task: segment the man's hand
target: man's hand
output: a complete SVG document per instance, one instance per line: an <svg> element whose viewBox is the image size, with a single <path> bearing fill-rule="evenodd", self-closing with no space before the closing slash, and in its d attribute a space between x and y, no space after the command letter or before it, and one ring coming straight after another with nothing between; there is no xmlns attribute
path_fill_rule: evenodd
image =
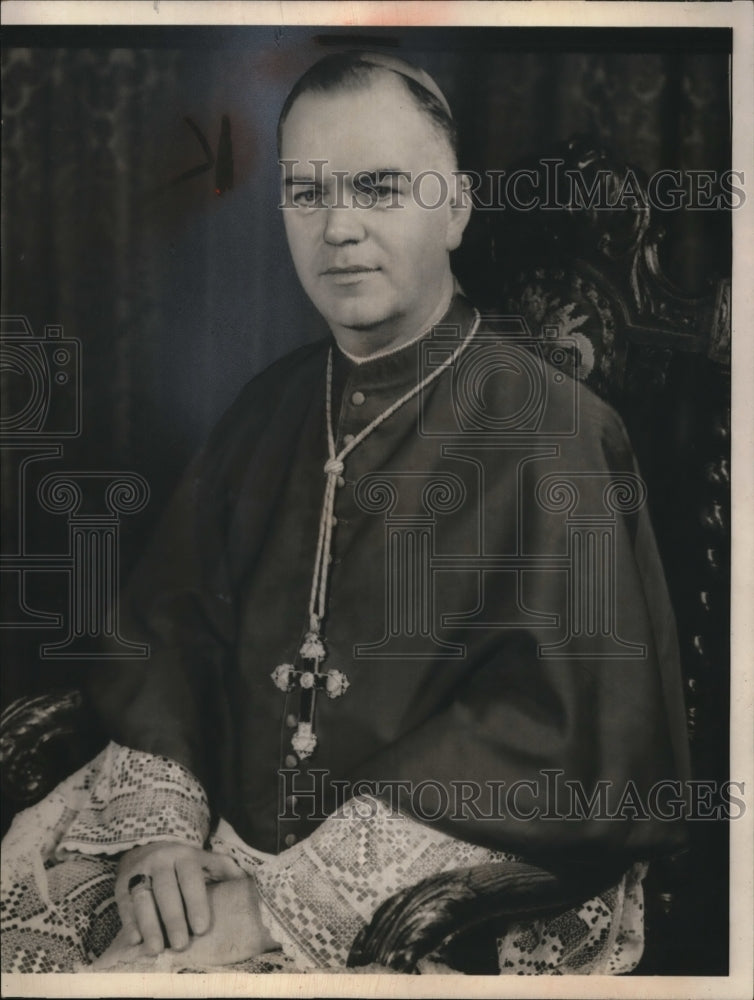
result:
<svg viewBox="0 0 754 1000"><path fill-rule="evenodd" d="M171 948L181 950L188 946L190 935L202 935L209 929L211 917L207 894L206 882L244 878L243 872L230 858L179 843L157 843L133 848L121 858L115 885L115 897L122 924L121 940L131 945L143 944L148 955L157 955L166 947L163 926ZM139 887L129 892L129 881L138 874L151 877L151 890Z"/></svg>
<svg viewBox="0 0 754 1000"><path fill-rule="evenodd" d="M208 932L199 937L193 935L187 949L173 959L173 966L187 965L200 968L234 963L279 948L262 923L259 908L259 895L255 880L251 877L242 877L209 886L207 892L211 914ZM148 950L145 943L136 944L129 940L125 930L121 930L107 950L91 966L95 972L119 966L131 966L141 968L157 956Z"/></svg>

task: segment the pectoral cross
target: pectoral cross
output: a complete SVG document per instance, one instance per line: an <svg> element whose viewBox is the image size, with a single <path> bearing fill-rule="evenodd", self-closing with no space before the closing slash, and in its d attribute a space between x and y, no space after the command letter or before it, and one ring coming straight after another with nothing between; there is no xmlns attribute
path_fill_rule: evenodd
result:
<svg viewBox="0 0 754 1000"><path fill-rule="evenodd" d="M298 669L294 665L285 663L278 665L271 674L272 680L279 689L287 693L298 686L302 689L301 708L298 725L290 743L300 760L311 756L318 742L313 729L314 710L317 691L324 691L329 698L334 699L343 694L350 685L345 674L335 669L330 669L324 673L319 671L319 666L325 655L325 651L319 636L314 633L308 633L301 651L302 658L312 662L312 669Z"/></svg>

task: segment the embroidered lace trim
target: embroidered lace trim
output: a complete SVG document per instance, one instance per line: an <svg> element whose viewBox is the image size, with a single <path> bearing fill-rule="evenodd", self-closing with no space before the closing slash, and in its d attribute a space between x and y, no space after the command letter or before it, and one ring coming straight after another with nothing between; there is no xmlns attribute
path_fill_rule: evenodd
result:
<svg viewBox="0 0 754 1000"><path fill-rule="evenodd" d="M209 823L205 795L192 775L174 762L113 745L55 789L48 797L17 816L3 844L1 921L3 929L3 971L30 973L82 971L107 948L120 927L113 891L117 863L110 855L148 841L177 838L202 847ZM212 849L231 856L247 874L255 876L262 899L263 920L284 949L222 968L242 972L343 972L352 940L384 899L431 874L483 862L511 863L516 857L457 840L390 810L380 799L362 797L348 801L308 838L276 857L246 846L223 821L210 841ZM613 889L554 919L515 925L497 942L501 974L626 973L638 963L643 947L642 888L646 866L636 864ZM168 952L127 969L131 971L218 971L190 968L178 953ZM419 966L426 972L448 971L437 954Z"/></svg>

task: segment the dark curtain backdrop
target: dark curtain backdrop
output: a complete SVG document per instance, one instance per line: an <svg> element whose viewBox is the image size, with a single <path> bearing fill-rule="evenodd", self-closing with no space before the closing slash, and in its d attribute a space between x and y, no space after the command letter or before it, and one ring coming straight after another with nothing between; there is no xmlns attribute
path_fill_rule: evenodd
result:
<svg viewBox="0 0 754 1000"><path fill-rule="evenodd" d="M244 382L284 353L324 332L299 287L289 258L278 210L278 175L274 139L277 112L292 82L320 53L355 41L321 30L264 28L247 30L226 47L209 32L185 45L129 43L99 44L22 45L14 35L3 53L3 276L2 313L26 315L37 336L51 323L82 341L83 434L68 443L57 468L140 472L150 483L151 500L145 511L123 521L122 570L128 572L190 455ZM439 81L461 121L465 166L502 169L523 157L543 152L575 133L590 133L618 157L650 173L661 168L719 170L729 167L728 56L723 52L675 49L627 51L624 43L594 52L570 35L560 50L517 45L505 33L387 29L365 43L384 45L425 67ZM720 219L710 213L678 212L667 219L666 266L677 282L693 290L727 267L729 248ZM49 663L31 679L29 660L44 634L6 631L15 664L6 674L6 699L52 675L59 679L75 668ZM216 151L223 114L231 121L235 186L218 197L214 168L175 180L207 160L188 116ZM40 528L42 551L66 544L60 525ZM12 514L18 496L8 476L3 509Z"/></svg>

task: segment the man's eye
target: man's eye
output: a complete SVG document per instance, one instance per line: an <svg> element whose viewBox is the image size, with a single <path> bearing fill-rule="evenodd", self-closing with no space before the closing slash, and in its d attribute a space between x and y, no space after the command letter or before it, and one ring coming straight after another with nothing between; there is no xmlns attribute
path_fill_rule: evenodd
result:
<svg viewBox="0 0 754 1000"><path fill-rule="evenodd" d="M315 206L320 199L319 192L312 188L307 188L294 192L293 197L294 204L304 207Z"/></svg>
<svg viewBox="0 0 754 1000"><path fill-rule="evenodd" d="M383 201L392 202L401 189L399 179L390 177L383 180L378 180L372 175L357 175L354 180L354 189L357 195L367 198L372 204Z"/></svg>

